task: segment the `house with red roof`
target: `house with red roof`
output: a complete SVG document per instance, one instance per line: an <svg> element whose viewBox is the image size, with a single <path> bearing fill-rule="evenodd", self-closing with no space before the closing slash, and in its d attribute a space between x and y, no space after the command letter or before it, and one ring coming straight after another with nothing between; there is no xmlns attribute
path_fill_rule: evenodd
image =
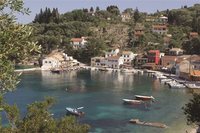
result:
<svg viewBox="0 0 200 133"><path fill-rule="evenodd" d="M72 38L70 41L71 46L72 44L73 49L78 50L76 49L84 48L85 48L85 47L87 43L86 37L82 37L80 38Z"/></svg>
<svg viewBox="0 0 200 133"><path fill-rule="evenodd" d="M162 35L167 34L168 30L167 25L163 24L165 25L161 25L160 24L156 25L153 25L152 28L152 32L154 32Z"/></svg>
<svg viewBox="0 0 200 133"><path fill-rule="evenodd" d="M122 66L120 65L123 65L124 62L123 57L119 56L109 56L106 60L106 66L110 68L113 68L118 69Z"/></svg>

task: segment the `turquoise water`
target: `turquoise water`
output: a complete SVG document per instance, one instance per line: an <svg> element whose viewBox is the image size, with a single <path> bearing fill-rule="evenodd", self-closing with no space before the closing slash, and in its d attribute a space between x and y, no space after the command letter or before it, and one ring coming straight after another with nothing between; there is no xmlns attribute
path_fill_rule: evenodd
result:
<svg viewBox="0 0 200 133"><path fill-rule="evenodd" d="M166 86L160 84L159 81L145 75L144 76L138 75L119 73L115 73L91 71L74 71L60 74L53 74L49 72L30 72L22 74L20 83L17 88L17 90L11 93L7 93L6 96L7 101L12 104L16 103L21 110L22 116L26 111L26 106L36 100L41 100L46 96L51 96L55 98L57 102L50 111L55 114L55 117L60 117L65 115L65 107L77 107L84 106L83 111L87 114L78 120L81 122L90 124L92 128L90 132L95 133L164 133L183 133L187 129L185 117L181 108L187 103L191 95L186 89L170 89ZM142 105L138 106L134 106L124 105L122 101L123 98L134 98L135 94L144 95L152 95L157 100L146 108ZM159 122L165 123L170 128L162 129L152 127L148 127L130 124L128 121L133 118L137 118L142 121Z"/></svg>

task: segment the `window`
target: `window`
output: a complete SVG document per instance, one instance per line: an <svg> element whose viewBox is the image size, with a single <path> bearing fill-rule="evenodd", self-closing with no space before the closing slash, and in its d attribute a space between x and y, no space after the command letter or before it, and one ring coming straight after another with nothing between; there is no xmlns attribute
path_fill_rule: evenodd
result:
<svg viewBox="0 0 200 133"><path fill-rule="evenodd" d="M51 63L51 61L48 62Z"/></svg>

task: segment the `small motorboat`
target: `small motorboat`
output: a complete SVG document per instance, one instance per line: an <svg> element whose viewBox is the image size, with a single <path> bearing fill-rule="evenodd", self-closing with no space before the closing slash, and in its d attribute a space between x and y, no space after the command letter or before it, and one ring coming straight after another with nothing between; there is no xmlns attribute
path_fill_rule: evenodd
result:
<svg viewBox="0 0 200 133"><path fill-rule="evenodd" d="M121 99L123 100L125 104L142 104L145 103L141 100L137 100L127 99Z"/></svg>
<svg viewBox="0 0 200 133"><path fill-rule="evenodd" d="M76 108L66 107L67 113L67 115L72 115L79 116L83 116L85 113L79 110L85 108L83 107Z"/></svg>
<svg viewBox="0 0 200 133"><path fill-rule="evenodd" d="M60 74L61 70L57 69L51 69L51 72L54 73Z"/></svg>
<svg viewBox="0 0 200 133"><path fill-rule="evenodd" d="M136 100L148 101L152 101L150 100L154 101L156 99L152 96L145 96L139 95L135 95Z"/></svg>
<svg viewBox="0 0 200 133"><path fill-rule="evenodd" d="M164 123L153 122L149 122L141 121L138 119L131 119L129 122L133 124L143 125L146 126L150 126L160 128L167 128L167 125L163 124Z"/></svg>
<svg viewBox="0 0 200 133"><path fill-rule="evenodd" d="M189 83L185 83L185 86L190 89L200 89L200 86L199 86L195 84Z"/></svg>

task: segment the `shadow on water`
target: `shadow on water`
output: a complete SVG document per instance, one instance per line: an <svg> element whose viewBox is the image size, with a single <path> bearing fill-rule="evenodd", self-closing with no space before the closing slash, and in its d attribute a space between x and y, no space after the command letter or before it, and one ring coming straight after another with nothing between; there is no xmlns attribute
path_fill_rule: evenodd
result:
<svg viewBox="0 0 200 133"><path fill-rule="evenodd" d="M82 119L78 120L82 123L86 123L90 125L92 127L105 129L109 127L109 128L120 127L125 127L129 120L124 120L126 119L122 120L108 119L107 119L103 118L105 119L91 120L80 120Z"/></svg>
<svg viewBox="0 0 200 133"><path fill-rule="evenodd" d="M150 111L151 109L151 104L149 103L144 104L146 103L143 104L129 104L123 103L124 107L128 109L134 109L142 111Z"/></svg>

